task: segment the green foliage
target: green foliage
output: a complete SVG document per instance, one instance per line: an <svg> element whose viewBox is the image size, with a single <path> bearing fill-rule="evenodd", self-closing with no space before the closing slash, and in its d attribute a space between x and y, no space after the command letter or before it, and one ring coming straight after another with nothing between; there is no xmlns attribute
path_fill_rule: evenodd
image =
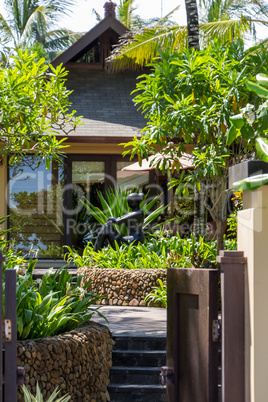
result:
<svg viewBox="0 0 268 402"><path fill-rule="evenodd" d="M188 144L196 145L196 152L201 152L200 161L208 161L216 150L217 157L222 157L227 154L235 157L239 140L235 147L227 149L226 134L232 124L230 118L239 113L240 108L255 98L246 88L246 82L251 74L267 71L268 56L263 48L256 54L252 54L248 51L244 51L242 42L222 47L217 41L204 51L185 50L182 54L161 53L161 59L155 59L151 66L151 74L142 75L136 89L138 94L135 98L135 102L149 120L141 140L132 145L132 149L128 152L133 155L133 145L135 146L135 153L139 154L139 145L144 149L152 150L152 145L156 143L162 146L166 146L169 138L177 138ZM252 150L246 140L241 145L243 153ZM206 156L202 156L205 151L202 151L203 147L209 144L214 146ZM179 152L185 151L182 144L178 148ZM143 150L141 157L147 156ZM216 159L215 164L219 164Z"/></svg>
<svg viewBox="0 0 268 402"><path fill-rule="evenodd" d="M179 234L170 237L162 232L156 233L146 239L144 244L133 245L133 243L129 245L123 244L120 248L116 243L116 250L110 247L95 252L92 245L88 243L83 252L83 255L80 255L69 247L65 257L68 263L73 262L79 267L86 266L93 268L139 269L165 268L172 267L184 268L201 267L211 268L216 267L217 245L217 241L207 241L201 237L197 241L193 235L187 239L182 239Z"/></svg>
<svg viewBox="0 0 268 402"><path fill-rule="evenodd" d="M64 252L63 247L55 245L55 244L53 241L48 247L47 249L39 249L39 257L43 257L44 258L48 257L53 258L63 258L64 254Z"/></svg>
<svg viewBox="0 0 268 402"><path fill-rule="evenodd" d="M123 244L119 247L117 243L115 243L116 247L115 251L110 245L107 249L102 249L97 252L94 251L93 246L88 243L81 256L69 247L67 247L69 252L64 258L67 258L67 262L72 262L79 266L89 266L93 268L106 268L129 269L166 268L166 255L165 250L153 250L142 244L135 245L132 243L128 245Z"/></svg>
<svg viewBox="0 0 268 402"><path fill-rule="evenodd" d="M103 317L97 308L90 307L101 297L92 292L88 292L87 288L90 286L90 282L81 287L82 276L77 276L77 282L74 286L72 283L73 278L64 267L52 274L52 268L45 273L41 280L34 281L33 276L33 270L37 261L30 260L26 273L23 276L17 275L17 323L18 339L32 339L54 335L65 332L77 327L90 319L95 312Z"/></svg>
<svg viewBox="0 0 268 402"><path fill-rule="evenodd" d="M26 387L25 385L22 386L24 397L24 401L27 402L43 402L44 400L40 390L38 382L37 381L36 390L36 396L32 395ZM48 402L66 402L70 400L71 398L72 397L67 395L60 398L57 398L58 393L59 395L60 390L56 390L58 389L56 388L49 398L45 401Z"/></svg>
<svg viewBox="0 0 268 402"><path fill-rule="evenodd" d="M177 185L183 182L189 183L197 189L209 195L209 199L204 197L204 205L217 227L216 235L218 242L219 249L223 248L223 224L226 219L223 193L226 188L229 167L240 162L246 157L254 154L255 147L254 128L239 121L241 109L252 103L255 109L261 104L260 98L248 89L247 82L251 76L253 80L256 74L264 74L268 72L268 55L263 46L245 51L243 42L238 40L237 43L222 44L219 40L201 52L190 49L184 49L182 53L161 52L159 57L152 62L150 74L142 75L137 85L135 101L148 120L141 139L134 138L132 142L124 145L132 147L124 153L133 156L137 154L139 159L147 156L157 143L163 150L163 167L171 159L170 154L164 152L171 138L176 139L176 145L173 145L173 153L180 157L185 150L185 144L191 145L194 149L194 159L195 169L186 175L185 172L178 173L177 182L173 179L172 185Z"/></svg>
<svg viewBox="0 0 268 402"><path fill-rule="evenodd" d="M232 128L234 129L236 138L242 139L244 136L242 129L251 134L246 139L255 141L255 148L258 157L268 163L268 103L268 74L256 74L256 81L258 82L247 81L247 85L248 89L256 94L258 100L263 99L262 103L247 104L245 108L242 109L238 119L238 124L234 125L232 120L233 125ZM268 174L261 174L246 178L233 184L239 191L252 191L268 183Z"/></svg>
<svg viewBox="0 0 268 402"><path fill-rule="evenodd" d="M10 231L10 229L3 229L3 227L7 222L8 216L4 216L6 217L0 217L0 248L2 251L3 256L5 257L5 261L3 262L3 266L4 270L7 268L15 268L23 265L25 266L26 265L26 261L24 256L23 256L21 252L18 252L14 250L14 243L8 240L7 239L7 235Z"/></svg>
<svg viewBox="0 0 268 402"><path fill-rule="evenodd" d="M159 287L153 287L151 292L144 298L145 302L148 302L148 306L150 306L151 303L156 304L154 303L159 303L165 307L166 309L167 307L167 285L162 283L161 279L158 279L159 285Z"/></svg>
<svg viewBox="0 0 268 402"><path fill-rule="evenodd" d="M56 139L57 130L62 130L66 135L76 127L79 123L79 119L74 117L75 111L69 113L67 108L71 105L68 99L70 92L65 88L64 83L66 79L67 72L60 65L55 69L51 66L46 65L44 59L36 60L34 54L18 50L17 56L11 56L11 65L7 68L0 68L0 138L2 143L1 152L6 156L11 154L10 161L11 164L22 159L25 154L31 150L34 151L34 155L42 158L46 163L46 167L49 168L52 156L55 160L65 147L63 143L66 139L66 136L60 139Z"/></svg>
<svg viewBox="0 0 268 402"><path fill-rule="evenodd" d="M113 217L117 218L126 214L131 211L128 205L127 201L127 197L131 191L125 188L115 188L106 190L105 194L98 191L98 197L101 204L101 208L95 206L91 203L85 198L84 201L81 201L84 206L90 214L99 224L104 225L109 217ZM143 225L143 230L148 230L156 227L158 218L165 211L165 206L160 205L152 211L151 211L153 207L155 207L159 200L160 196L149 200L149 192L145 197L140 206L143 210L145 214L145 217ZM121 225L116 228L122 236L127 236L127 229L126 225ZM89 230L91 227L89 225Z"/></svg>

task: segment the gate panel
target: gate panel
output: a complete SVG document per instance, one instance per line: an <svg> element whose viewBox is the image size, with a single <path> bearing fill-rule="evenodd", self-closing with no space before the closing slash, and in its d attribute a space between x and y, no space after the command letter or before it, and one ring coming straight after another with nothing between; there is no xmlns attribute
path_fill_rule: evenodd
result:
<svg viewBox="0 0 268 402"><path fill-rule="evenodd" d="M167 384L167 402L216 402L218 399L218 344L216 337L213 343L213 324L217 325L218 313L218 270L196 269L184 269L168 268L167 273L168 303L167 322L167 367L174 368L174 384Z"/></svg>

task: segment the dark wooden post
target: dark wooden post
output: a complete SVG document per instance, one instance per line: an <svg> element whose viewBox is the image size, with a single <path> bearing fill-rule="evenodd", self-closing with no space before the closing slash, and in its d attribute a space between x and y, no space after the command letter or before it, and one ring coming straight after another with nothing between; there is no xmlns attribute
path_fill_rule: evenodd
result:
<svg viewBox="0 0 268 402"><path fill-rule="evenodd" d="M245 402L245 269L246 259L242 251L221 251L217 259L221 266L221 286L222 308L222 402Z"/></svg>
<svg viewBox="0 0 268 402"><path fill-rule="evenodd" d="M16 301L16 269L6 269L5 276L5 283L6 281L5 290L6 299L5 308L5 320L9 322L10 327L9 336L5 341L5 399L4 397L5 402L17 402L17 351L16 347L17 342L17 338Z"/></svg>
<svg viewBox="0 0 268 402"><path fill-rule="evenodd" d="M1 324L0 333L0 402L2 402L3 384L3 338L2 333L3 317L2 313L3 309L2 307L3 297L3 271L2 264L5 260L5 259L2 255L2 250L0 250L0 326Z"/></svg>

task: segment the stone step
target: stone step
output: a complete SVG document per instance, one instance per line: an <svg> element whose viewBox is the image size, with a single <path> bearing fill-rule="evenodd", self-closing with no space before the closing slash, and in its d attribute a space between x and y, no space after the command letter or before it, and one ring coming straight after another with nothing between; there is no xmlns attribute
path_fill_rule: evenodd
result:
<svg viewBox="0 0 268 402"><path fill-rule="evenodd" d="M111 384L108 388L109 394L112 402L162 402L166 401L166 392L165 387L158 385L141 385L137 384L133 385Z"/></svg>
<svg viewBox="0 0 268 402"><path fill-rule="evenodd" d="M130 351L122 350L114 350L112 358L113 362L113 366L142 367L161 367L165 365L166 357L166 350L128 350Z"/></svg>
<svg viewBox="0 0 268 402"><path fill-rule="evenodd" d="M152 336L148 337L130 336L117 336L113 337L114 341L115 341L116 347L117 349L122 350L127 350L125 351L132 350L166 350L166 337L156 337Z"/></svg>
<svg viewBox="0 0 268 402"><path fill-rule="evenodd" d="M124 385L127 384L132 385L136 384L145 385L159 385L159 377L161 369L160 367L139 367L117 366L113 366L110 371L110 379L112 384L120 384Z"/></svg>

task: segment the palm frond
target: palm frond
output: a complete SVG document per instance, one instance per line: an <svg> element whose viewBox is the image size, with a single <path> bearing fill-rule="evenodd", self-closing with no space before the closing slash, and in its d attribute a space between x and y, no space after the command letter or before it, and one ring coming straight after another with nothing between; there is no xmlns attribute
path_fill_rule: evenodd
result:
<svg viewBox="0 0 268 402"><path fill-rule="evenodd" d="M214 38L219 38L223 43L237 40L239 38L244 38L247 31L251 28L250 21L243 19L237 20L228 20L212 22L208 23L200 24L200 40L202 48L206 47Z"/></svg>
<svg viewBox="0 0 268 402"><path fill-rule="evenodd" d="M155 57L158 55L158 49L170 48L173 53L177 49L177 45L182 48L186 45L187 27L174 26L176 27L152 28L143 30L140 34L135 35L133 39L126 39L122 38L120 43L114 50L111 56L107 59L108 67L110 67L114 70L127 69L127 68L136 69L143 67L150 62Z"/></svg>
<svg viewBox="0 0 268 402"><path fill-rule="evenodd" d="M131 28L132 24L133 17L133 13L136 9L133 5L134 0L120 0L120 3L118 9L118 13L119 19L127 28Z"/></svg>
<svg viewBox="0 0 268 402"><path fill-rule="evenodd" d="M170 19L170 17L172 17L175 11L176 12L181 6L179 5L176 7L171 11L163 17L158 20L155 26L155 28L162 26L164 26Z"/></svg>
<svg viewBox="0 0 268 402"><path fill-rule="evenodd" d="M21 34L20 40L20 44L24 44L28 41L32 43L35 39L36 35L42 31L44 32L45 28L47 25L47 17L46 15L48 10L44 7L40 6L35 9L28 18L24 28Z"/></svg>
<svg viewBox="0 0 268 402"><path fill-rule="evenodd" d="M0 24L1 40L4 41L6 40L10 41L14 41L15 43L15 39L13 35L12 30L5 18L4 18L2 14L0 14Z"/></svg>
<svg viewBox="0 0 268 402"><path fill-rule="evenodd" d="M46 33L46 42L43 44L45 49L50 50L63 50L65 49L73 43L74 43L84 34L80 33L76 33L72 31L65 29L57 29Z"/></svg>
<svg viewBox="0 0 268 402"><path fill-rule="evenodd" d="M102 20L102 17L93 7L92 11L92 15L95 15L96 20L99 22Z"/></svg>
<svg viewBox="0 0 268 402"><path fill-rule="evenodd" d="M122 38L121 42L114 50L111 56L107 59L108 69L116 71L122 69L135 69L142 68L159 55L159 50L170 49L171 53L180 51L187 46L187 26L176 26L174 27L167 27L147 29L136 35L131 39L126 39ZM201 48L205 48L213 39L218 38L225 42L235 40L239 38L243 38L250 27L251 21L243 18L238 20L228 20L199 24Z"/></svg>

